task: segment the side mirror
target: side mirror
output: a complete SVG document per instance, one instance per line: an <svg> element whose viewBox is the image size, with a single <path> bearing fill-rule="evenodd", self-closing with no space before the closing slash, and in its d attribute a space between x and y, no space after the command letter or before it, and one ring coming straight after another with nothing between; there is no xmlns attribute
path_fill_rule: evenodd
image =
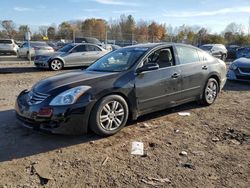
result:
<svg viewBox="0 0 250 188"><path fill-rule="evenodd" d="M136 73L141 73L142 72L155 70L159 69L159 65L156 63L148 63L146 64L142 67L138 68L136 71Z"/></svg>

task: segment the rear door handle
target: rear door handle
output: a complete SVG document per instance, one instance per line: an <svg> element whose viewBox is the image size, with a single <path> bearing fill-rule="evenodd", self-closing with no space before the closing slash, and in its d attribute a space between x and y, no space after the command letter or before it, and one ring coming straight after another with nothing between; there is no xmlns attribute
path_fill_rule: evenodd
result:
<svg viewBox="0 0 250 188"><path fill-rule="evenodd" d="M178 78L180 75L181 74L175 73L170 77L174 78Z"/></svg>
<svg viewBox="0 0 250 188"><path fill-rule="evenodd" d="M208 66L202 66L203 71L204 70L207 70L208 68Z"/></svg>

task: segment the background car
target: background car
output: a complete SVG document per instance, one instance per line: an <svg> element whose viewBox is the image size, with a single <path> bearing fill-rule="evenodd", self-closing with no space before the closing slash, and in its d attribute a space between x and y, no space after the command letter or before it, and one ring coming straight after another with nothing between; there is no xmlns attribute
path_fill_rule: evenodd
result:
<svg viewBox="0 0 250 188"><path fill-rule="evenodd" d="M21 92L17 99L15 108L17 117L23 125L33 128L49 131L53 133L70 134L82 134L90 130L102 136L109 136L114 134L121 130L126 124L129 117L134 120L142 115L172 107L188 102L195 101L199 101L206 105L210 105L214 103L219 93L225 84L226 80L226 64L222 61L197 48L187 45L170 43L166 44L143 44L119 49L111 52L99 59L93 64L85 70L68 71L42 80L34 85L30 91L25 90ZM72 48L83 48L83 43Z"/></svg>
<svg viewBox="0 0 250 188"><path fill-rule="evenodd" d="M109 51L112 51L112 46L109 44L102 43L101 41L95 38L91 37L81 37L79 38L75 38L75 41L73 42L78 43L91 43L99 46Z"/></svg>
<svg viewBox="0 0 250 188"><path fill-rule="evenodd" d="M1 53L3 54L7 54L16 55L17 53L18 48L19 48L18 46L13 39L1 39L0 42L0 55Z"/></svg>
<svg viewBox="0 0 250 188"><path fill-rule="evenodd" d="M244 57L235 60L235 61L230 64L229 69L227 75L228 80L233 80L246 81L250 82L250 53L249 53L243 58Z"/></svg>
<svg viewBox="0 0 250 188"><path fill-rule="evenodd" d="M225 46L221 44L207 44L200 46L200 50L201 49L207 52L213 56L222 60L225 61L227 57L227 50Z"/></svg>
<svg viewBox="0 0 250 188"><path fill-rule="evenodd" d="M47 54L39 55L36 56L34 62L35 66L42 68L49 68L54 71L62 69L63 67L82 66L87 66L93 63L93 62L109 52L109 51L106 50L97 45L93 44L83 43L78 44L74 43L71 43L58 50L57 52Z"/></svg>
<svg viewBox="0 0 250 188"><path fill-rule="evenodd" d="M236 57L237 59L242 57L246 57L249 58L250 56L250 47L241 47L243 48L239 48L236 52Z"/></svg>
<svg viewBox="0 0 250 188"><path fill-rule="evenodd" d="M112 46L112 51L114 51L120 49L121 47L117 45L113 45L112 43L111 48Z"/></svg>
<svg viewBox="0 0 250 188"><path fill-rule="evenodd" d="M32 58L36 56L36 55L40 55L54 52L54 49L45 42L40 42L30 41L30 55ZM23 57L28 58L29 56L29 46L28 42L24 42L21 46L17 51L17 56L19 57Z"/></svg>
<svg viewBox="0 0 250 188"><path fill-rule="evenodd" d="M230 59L236 59L236 54L237 50L241 47L237 45L230 45L228 46L227 47L227 52L228 50L227 54L227 58Z"/></svg>

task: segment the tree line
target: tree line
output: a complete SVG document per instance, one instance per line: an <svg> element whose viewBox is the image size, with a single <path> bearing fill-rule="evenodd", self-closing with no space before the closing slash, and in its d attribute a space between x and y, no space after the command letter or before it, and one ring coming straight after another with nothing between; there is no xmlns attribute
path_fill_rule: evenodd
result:
<svg viewBox="0 0 250 188"><path fill-rule="evenodd" d="M158 42L162 41L171 42L181 42L195 45L199 45L209 43L219 43L229 45L229 44L246 45L250 44L250 37L244 33L242 25L235 23L229 23L221 34L211 34L208 28L206 28L199 26L192 26L184 25L177 27L172 27L171 25L161 24L154 21L150 21L141 20L136 22L132 15L121 15L119 19L106 21L107 20L101 19L91 18L80 21L67 21L63 22L57 26L53 24L49 26L40 26L38 30L34 33L32 33L32 40L42 40L45 36L49 38L49 40L59 40L61 39L72 40L76 37L94 37L103 41L106 39L114 41L135 41L139 43L148 42ZM12 38L18 40L24 40L25 33L31 29L26 25L21 25L17 28L16 24L11 20L3 20L1 22L0 38Z"/></svg>

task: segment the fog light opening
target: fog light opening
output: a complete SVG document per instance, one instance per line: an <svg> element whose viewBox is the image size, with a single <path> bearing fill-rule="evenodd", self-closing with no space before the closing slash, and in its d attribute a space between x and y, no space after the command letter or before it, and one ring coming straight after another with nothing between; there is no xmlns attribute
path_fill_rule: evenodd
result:
<svg viewBox="0 0 250 188"><path fill-rule="evenodd" d="M44 107L46 108L41 108L38 113L38 116L41 117L51 117L53 113L53 109L50 107Z"/></svg>

